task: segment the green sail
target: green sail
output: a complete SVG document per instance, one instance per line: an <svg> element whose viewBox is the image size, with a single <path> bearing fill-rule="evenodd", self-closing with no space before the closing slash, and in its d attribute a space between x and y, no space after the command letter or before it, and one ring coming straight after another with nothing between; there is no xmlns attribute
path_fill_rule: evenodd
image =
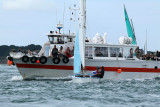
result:
<svg viewBox="0 0 160 107"><path fill-rule="evenodd" d="M131 44L137 44L136 41L136 39L133 26L131 24L125 7L124 5L125 20L128 34L128 37L131 37L133 39L133 43Z"/></svg>

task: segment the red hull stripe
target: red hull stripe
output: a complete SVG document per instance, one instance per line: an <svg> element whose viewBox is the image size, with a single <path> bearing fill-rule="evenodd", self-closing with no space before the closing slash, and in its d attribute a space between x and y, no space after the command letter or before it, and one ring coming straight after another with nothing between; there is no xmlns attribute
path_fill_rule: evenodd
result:
<svg viewBox="0 0 160 107"><path fill-rule="evenodd" d="M32 64L16 64L18 68L34 68L47 69L52 69L65 70L73 70L73 66L68 66L54 65L46 65Z"/></svg>
<svg viewBox="0 0 160 107"><path fill-rule="evenodd" d="M73 70L73 66L56 65L46 65L32 64L16 64L18 68L33 68L46 69L50 69L65 70ZM121 68L122 72L141 72L156 73L160 73L160 69L148 68L133 68L121 67L120 70ZM104 67L104 70L107 71L112 71L117 72L119 68L120 67ZM89 71L95 71L96 69L96 67L90 66L86 66L86 70Z"/></svg>

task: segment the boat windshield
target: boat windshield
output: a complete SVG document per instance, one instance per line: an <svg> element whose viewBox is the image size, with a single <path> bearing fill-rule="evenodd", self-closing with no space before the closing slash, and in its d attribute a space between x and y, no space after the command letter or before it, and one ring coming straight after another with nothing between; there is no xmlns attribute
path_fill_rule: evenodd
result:
<svg viewBox="0 0 160 107"><path fill-rule="evenodd" d="M51 44L64 44L64 38L59 36L57 37L53 37L49 36L49 40Z"/></svg>
<svg viewBox="0 0 160 107"><path fill-rule="evenodd" d="M69 37L65 36L67 37L61 36L48 36L49 40L51 44L62 44L75 42L75 38L73 37Z"/></svg>

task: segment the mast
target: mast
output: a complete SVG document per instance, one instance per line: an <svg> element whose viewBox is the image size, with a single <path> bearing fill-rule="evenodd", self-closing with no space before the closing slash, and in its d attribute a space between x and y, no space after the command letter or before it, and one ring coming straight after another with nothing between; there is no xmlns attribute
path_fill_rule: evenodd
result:
<svg viewBox="0 0 160 107"><path fill-rule="evenodd" d="M82 65L83 68L82 68L84 72L85 68L85 45L86 31L86 0L80 0L80 14L79 18L80 16L79 21L79 39L80 49L80 53Z"/></svg>
<svg viewBox="0 0 160 107"><path fill-rule="evenodd" d="M72 15L73 15L74 19L73 17L72 19L70 15L70 20L72 20L74 23L74 34L76 34L76 20L77 22L76 13L78 9L79 11L78 7L77 9L75 4L74 3L74 8L69 7L70 11ZM70 23L70 28L71 26L71 21ZM71 12L71 11L75 11L73 12Z"/></svg>
<svg viewBox="0 0 160 107"><path fill-rule="evenodd" d="M147 54L147 41L148 43L147 38L148 38L147 35L147 29L146 32L146 38L145 49L145 54Z"/></svg>

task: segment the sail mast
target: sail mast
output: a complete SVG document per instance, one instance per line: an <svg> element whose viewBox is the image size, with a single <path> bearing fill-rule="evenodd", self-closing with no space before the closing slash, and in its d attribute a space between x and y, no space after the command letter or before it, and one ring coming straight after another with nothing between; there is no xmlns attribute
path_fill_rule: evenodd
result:
<svg viewBox="0 0 160 107"><path fill-rule="evenodd" d="M85 44L86 30L86 0L80 0L80 14L79 18L80 16L79 20L80 18L79 23L79 37L80 51L81 60L82 64L83 70L85 69Z"/></svg>
<svg viewBox="0 0 160 107"><path fill-rule="evenodd" d="M145 54L147 54L147 41L148 43L147 38L148 38L147 35L147 29L146 32L146 39L145 43L146 41L145 46Z"/></svg>

